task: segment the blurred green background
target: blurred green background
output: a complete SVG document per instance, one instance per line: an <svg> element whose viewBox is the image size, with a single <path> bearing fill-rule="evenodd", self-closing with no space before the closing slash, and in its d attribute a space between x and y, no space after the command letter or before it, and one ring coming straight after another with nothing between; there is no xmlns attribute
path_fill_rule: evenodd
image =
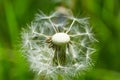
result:
<svg viewBox="0 0 120 80"><path fill-rule="evenodd" d="M94 69L85 75L85 80L120 80L120 0L63 0L64 5L65 5L70 8L71 8L75 16L80 17L90 17L90 22L93 27L93 29L97 39L99 40L99 43L97 43L97 49L95 60L95 65ZM27 23L28 24L32 21L36 13L40 10L47 14L51 12L55 9L55 7L60 0L0 0L0 80L34 80L34 72L30 71L28 63L26 61L22 55L18 52L19 48L16 47L20 41L19 37L20 37L21 28L25 27Z"/></svg>

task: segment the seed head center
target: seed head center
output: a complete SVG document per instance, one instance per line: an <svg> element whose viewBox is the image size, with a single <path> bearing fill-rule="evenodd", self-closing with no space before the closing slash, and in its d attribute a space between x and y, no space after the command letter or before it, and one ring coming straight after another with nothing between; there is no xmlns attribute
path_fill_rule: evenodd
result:
<svg viewBox="0 0 120 80"><path fill-rule="evenodd" d="M52 38L52 42L57 45L62 45L67 44L70 40L70 38L68 34L64 33L57 33L53 35Z"/></svg>

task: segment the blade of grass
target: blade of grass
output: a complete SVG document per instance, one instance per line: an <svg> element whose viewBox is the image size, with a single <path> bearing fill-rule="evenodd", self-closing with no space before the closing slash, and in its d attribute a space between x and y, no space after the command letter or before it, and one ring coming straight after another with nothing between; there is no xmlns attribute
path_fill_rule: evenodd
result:
<svg viewBox="0 0 120 80"><path fill-rule="evenodd" d="M3 1L5 10L6 18L8 26L8 28L11 40L11 44L13 45L16 40L18 32L18 27L17 29L18 24L16 20L16 17L14 11L13 6L10 1L6 0Z"/></svg>
<svg viewBox="0 0 120 80"><path fill-rule="evenodd" d="M2 47L2 42L0 40L0 80L3 80L3 66L1 64L3 56L2 57L3 52Z"/></svg>

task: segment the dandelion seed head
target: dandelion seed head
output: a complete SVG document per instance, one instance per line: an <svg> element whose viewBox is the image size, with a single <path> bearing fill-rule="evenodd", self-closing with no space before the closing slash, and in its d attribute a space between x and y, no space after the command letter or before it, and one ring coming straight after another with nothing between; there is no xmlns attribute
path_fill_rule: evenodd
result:
<svg viewBox="0 0 120 80"><path fill-rule="evenodd" d="M28 60L28 61L30 64L30 68L39 75L44 75L45 79L50 78L54 80L58 80L59 75L60 76L65 80L70 80L72 76L73 77L78 73L84 71L86 71L91 65L91 57L90 57L95 50L92 46L96 40L93 35L92 30L88 21L88 18L76 18L73 16L68 15L64 15L62 11L62 15L59 14L61 14L60 11L59 12L55 12L51 14L48 16L41 12L38 14L37 14L35 18L28 27L28 28L23 30L22 33L22 43L23 51ZM60 45L64 45L65 46L60 46Z"/></svg>

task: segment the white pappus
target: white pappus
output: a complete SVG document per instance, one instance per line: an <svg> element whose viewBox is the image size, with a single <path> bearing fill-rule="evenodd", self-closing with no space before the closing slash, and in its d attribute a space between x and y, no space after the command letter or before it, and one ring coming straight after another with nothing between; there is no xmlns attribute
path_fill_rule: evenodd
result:
<svg viewBox="0 0 120 80"><path fill-rule="evenodd" d="M79 73L88 69L90 65L91 67L91 57L90 59L91 54L95 52L95 50L92 46L96 40L93 35L92 30L88 21L88 18L76 18L72 15L66 12L63 12L60 10L54 12L48 16L41 12L40 13L36 15L35 19L32 21L30 25L28 25L28 29L24 29L22 32L22 49L25 55L30 63L30 68L34 71L39 75L41 76L41 80L57 80L61 77L64 80L69 80L73 79L70 77L73 77Z"/></svg>

